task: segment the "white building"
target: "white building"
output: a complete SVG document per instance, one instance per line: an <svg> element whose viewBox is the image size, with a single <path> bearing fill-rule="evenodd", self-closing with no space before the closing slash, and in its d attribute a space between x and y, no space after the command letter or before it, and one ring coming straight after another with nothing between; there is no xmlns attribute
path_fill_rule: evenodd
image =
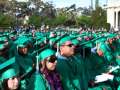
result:
<svg viewBox="0 0 120 90"><path fill-rule="evenodd" d="M30 0L15 0L18 2L28 2Z"/></svg>
<svg viewBox="0 0 120 90"><path fill-rule="evenodd" d="M112 29L113 27L115 31L116 31L120 30L120 0L108 0L107 7L107 22L110 23Z"/></svg>

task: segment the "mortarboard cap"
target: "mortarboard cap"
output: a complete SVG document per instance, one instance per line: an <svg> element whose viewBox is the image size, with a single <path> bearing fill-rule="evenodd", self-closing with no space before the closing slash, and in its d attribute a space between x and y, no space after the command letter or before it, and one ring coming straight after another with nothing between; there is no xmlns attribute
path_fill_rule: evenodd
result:
<svg viewBox="0 0 120 90"><path fill-rule="evenodd" d="M65 37L61 39L60 38L59 44L61 45L65 43L67 41L71 41L70 37L68 36Z"/></svg>
<svg viewBox="0 0 120 90"><path fill-rule="evenodd" d="M79 41L77 39L73 39L72 42L74 45L79 45Z"/></svg>
<svg viewBox="0 0 120 90"><path fill-rule="evenodd" d="M1 80L3 80L9 78L10 78L17 75L19 72L18 68L16 66L15 64L14 66L15 62L15 57L12 58L5 62L0 65L0 70L3 70L1 76Z"/></svg>
<svg viewBox="0 0 120 90"><path fill-rule="evenodd" d="M51 49L46 49L42 51L39 55L39 59L42 60L43 60L48 57L55 54L55 51Z"/></svg>
<svg viewBox="0 0 120 90"><path fill-rule="evenodd" d="M21 37L23 38L19 38L16 42L15 40L15 44L17 44L17 47L26 47L27 43L29 40L29 39L25 37Z"/></svg>
<svg viewBox="0 0 120 90"><path fill-rule="evenodd" d="M8 40L7 37L3 36L5 37L0 37L0 41L7 41Z"/></svg>
<svg viewBox="0 0 120 90"><path fill-rule="evenodd" d="M0 50L2 50L4 48L4 44L0 44Z"/></svg>
<svg viewBox="0 0 120 90"><path fill-rule="evenodd" d="M16 70L13 68L9 68L9 69L4 72L3 72L1 76L2 80L10 78L17 75Z"/></svg>

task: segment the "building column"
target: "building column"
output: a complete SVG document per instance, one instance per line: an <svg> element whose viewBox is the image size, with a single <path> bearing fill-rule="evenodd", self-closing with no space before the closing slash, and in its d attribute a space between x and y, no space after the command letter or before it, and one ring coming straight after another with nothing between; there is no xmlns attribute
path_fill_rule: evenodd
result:
<svg viewBox="0 0 120 90"><path fill-rule="evenodd" d="M115 31L118 31L118 11L116 11L116 21L115 19L116 22Z"/></svg>

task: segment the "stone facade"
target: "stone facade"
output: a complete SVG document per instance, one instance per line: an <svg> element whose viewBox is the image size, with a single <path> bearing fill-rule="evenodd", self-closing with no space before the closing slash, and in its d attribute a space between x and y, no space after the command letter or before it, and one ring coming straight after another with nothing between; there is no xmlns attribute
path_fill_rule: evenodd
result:
<svg viewBox="0 0 120 90"><path fill-rule="evenodd" d="M112 28L116 31L120 30L120 0L108 0L107 7L107 22L110 23L111 27Z"/></svg>

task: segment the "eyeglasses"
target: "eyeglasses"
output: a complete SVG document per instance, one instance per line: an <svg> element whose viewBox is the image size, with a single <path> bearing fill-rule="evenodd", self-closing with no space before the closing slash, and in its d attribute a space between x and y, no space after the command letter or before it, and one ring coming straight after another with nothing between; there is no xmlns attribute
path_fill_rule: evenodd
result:
<svg viewBox="0 0 120 90"><path fill-rule="evenodd" d="M67 45L63 45L61 46L66 46L70 47L75 46L73 44L69 44Z"/></svg>
<svg viewBox="0 0 120 90"><path fill-rule="evenodd" d="M57 57L54 55L53 55L47 58L47 60L48 62L53 63L57 60Z"/></svg>

